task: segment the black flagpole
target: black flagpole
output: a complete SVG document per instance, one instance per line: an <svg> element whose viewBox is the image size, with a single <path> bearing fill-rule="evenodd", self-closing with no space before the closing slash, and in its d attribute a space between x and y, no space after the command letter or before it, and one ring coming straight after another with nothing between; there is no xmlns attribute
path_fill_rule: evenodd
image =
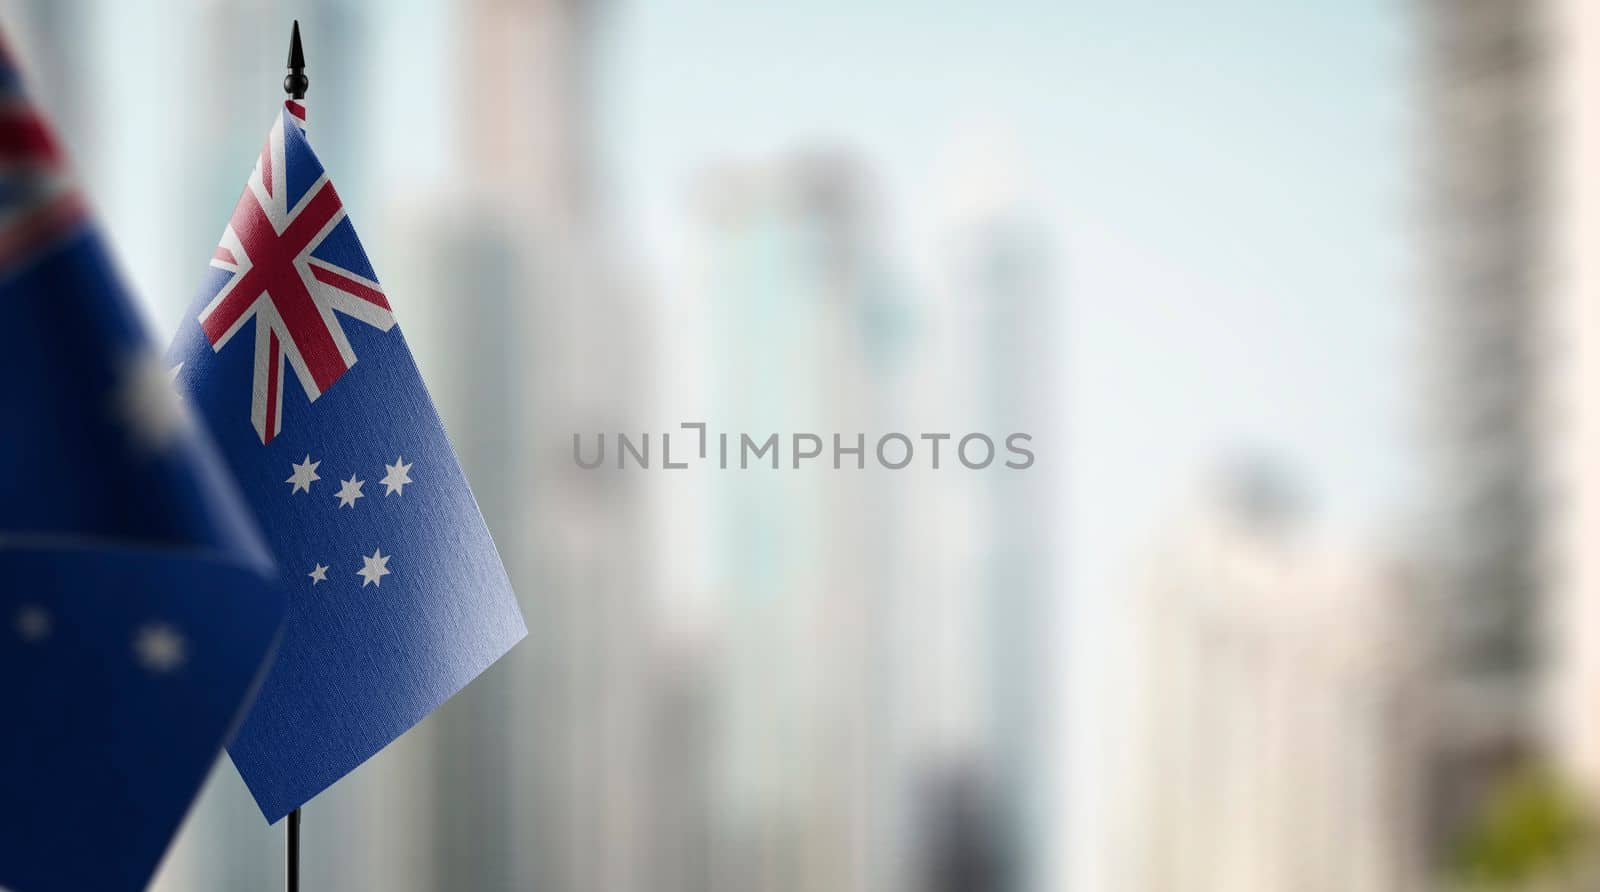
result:
<svg viewBox="0 0 1600 892"><path fill-rule="evenodd" d="M299 866L301 810L297 807L287 816L287 886L288 892L299 892L300 888L299 877Z"/></svg>
<svg viewBox="0 0 1600 892"><path fill-rule="evenodd" d="M284 89L291 99L303 100L310 81L304 72L305 62L298 24L296 19L293 24L287 66L289 72L283 82ZM287 816L287 892L299 892L301 810L297 807Z"/></svg>

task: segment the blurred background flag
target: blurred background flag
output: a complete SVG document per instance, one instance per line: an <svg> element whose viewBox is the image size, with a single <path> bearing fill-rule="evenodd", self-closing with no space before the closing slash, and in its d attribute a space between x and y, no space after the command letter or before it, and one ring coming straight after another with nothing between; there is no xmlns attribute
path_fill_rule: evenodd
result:
<svg viewBox="0 0 1600 892"><path fill-rule="evenodd" d="M47 126L23 95L9 54L0 49L0 348L7 373L0 377L0 469L0 741L0 886L18 891L144 888L238 715L282 625L283 599L264 548L220 460L175 394L170 367L162 363L94 230Z"/></svg>
<svg viewBox="0 0 1600 892"><path fill-rule="evenodd" d="M527 633L506 573L384 292L324 168L306 139L304 103L291 98L280 112L211 261L206 280L170 351L180 387L210 426L256 513L289 582L289 620L280 654L229 751L266 818L274 823L357 767L466 685Z"/></svg>

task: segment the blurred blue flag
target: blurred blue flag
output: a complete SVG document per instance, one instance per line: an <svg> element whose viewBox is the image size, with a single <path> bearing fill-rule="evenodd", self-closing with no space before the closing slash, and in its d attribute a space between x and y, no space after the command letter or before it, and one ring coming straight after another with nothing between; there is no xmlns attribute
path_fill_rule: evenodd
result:
<svg viewBox="0 0 1600 892"><path fill-rule="evenodd" d="M0 886L18 891L140 889L148 881L246 701L282 625L285 601L265 548L217 453L174 392L171 370L149 339L67 174L47 127L22 94L11 58L0 49L0 349L6 373L0 377L0 761Z"/></svg>
<svg viewBox="0 0 1600 892"><path fill-rule="evenodd" d="M279 654L229 751L265 816L273 823L326 788L402 734L488 667L527 634L506 574L383 290L333 186L306 139L304 105L290 100L279 113L210 265L206 280L168 355L180 368L177 383L215 435L288 581L288 621Z"/></svg>

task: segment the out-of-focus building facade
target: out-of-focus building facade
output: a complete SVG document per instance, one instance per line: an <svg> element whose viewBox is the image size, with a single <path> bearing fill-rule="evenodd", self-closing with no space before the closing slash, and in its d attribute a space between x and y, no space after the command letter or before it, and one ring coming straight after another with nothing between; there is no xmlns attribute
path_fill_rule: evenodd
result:
<svg viewBox="0 0 1600 892"><path fill-rule="evenodd" d="M1016 200L966 207L943 224L951 246L925 300L909 296L887 263L874 179L848 155L810 152L769 162L715 167L697 185L703 261L700 284L712 436L728 431L728 468L707 480L706 529L713 538L709 588L718 594L711 638L718 682L707 695L713 889L1047 889L1057 760L1050 748L1058 667L1053 646L1061 592L1057 576L1056 470L1046 466L1019 472L1003 468L1006 435L1025 431L1041 457L1058 443L1060 352L1044 343L1061 317L1047 233ZM986 472L965 468L958 452L963 436L975 431L992 435L1000 458ZM743 470L740 433L759 439L780 433L780 466ZM907 432L917 457L905 471L883 467L875 451L880 435ZM818 431L823 455L795 470L789 434ZM719 442L711 441L708 461L721 462Z"/></svg>
<svg viewBox="0 0 1600 892"><path fill-rule="evenodd" d="M1059 572L1064 531L1059 513L1061 466L1050 459L1022 474L1008 473L981 478L980 525L987 537L976 594L982 604L986 659L980 664L986 677L987 774L993 778L999 816L995 830L1009 862L1006 889L1043 889L1056 866L1050 859L1061 843L1056 748L1062 743L1054 733L1063 669L1056 646L1065 606ZM1064 361L1059 341L1065 303L1057 289L1049 231L1015 204L969 220L956 241L966 247L953 277L975 319L973 352L981 363L975 379L979 426L1003 438L1024 431L1039 451L1052 449L1066 431L1058 423L1065 398L1061 377Z"/></svg>
<svg viewBox="0 0 1600 892"><path fill-rule="evenodd" d="M1447 422L1435 428L1446 448L1436 502L1455 523L1441 526L1442 594L1453 601L1443 613L1469 621L1449 642L1454 660L1443 663L1448 710L1441 714L1435 798L1446 834L1483 806L1484 793L1520 765L1546 763L1560 787L1573 791L1586 815L1600 814L1600 527L1600 260L1600 103L1600 10L1584 0L1550 0L1510 4L1473 0L1431 0L1419 4L1424 28L1427 248L1423 255L1436 314L1428 319L1438 378L1428 401Z"/></svg>
<svg viewBox="0 0 1600 892"><path fill-rule="evenodd" d="M1059 621L1066 611L1061 578L1065 532L1060 514L1063 461L1049 453L1063 440L1065 354L1059 337L1066 314L1052 230L1042 222L1019 162L1000 146L981 140L956 156L937 187L943 198L936 240L947 247L918 326L915 402L906 416L916 430L941 430L957 417L994 436L1000 449L1009 435L1024 432L1041 459L1026 471L960 475L946 472L919 481L911 496L912 527L918 578L902 624L922 639L905 668L918 674L925 694L906 698L919 703L935 696L941 707L916 714L922 819L938 827L918 836L923 872L947 876L929 888L966 888L948 875L978 868L929 868L951 858L980 859L983 888L1048 889L1063 846L1058 747L1065 745L1054 733L1063 688ZM947 467L960 469L961 430L945 446Z"/></svg>
<svg viewBox="0 0 1600 892"><path fill-rule="evenodd" d="M492 483L478 495L515 581L530 636L470 693L441 709L436 771L441 803L438 888L653 889L641 866L644 801L651 578L644 479L638 475L583 472L565 450L574 431L621 430L636 424L649 398L650 305L619 272L624 251L605 229L610 215L597 200L592 142L594 48L602 5L584 0L472 0L456 12L461 77L455 116L462 166L454 203L419 215L434 226L411 246L425 255L439 252L438 303L457 322L442 328L438 351L456 388L440 406L469 476Z"/></svg>
<svg viewBox="0 0 1600 892"><path fill-rule="evenodd" d="M1543 112L1546 52L1539 4L1507 4L1478 0L1431 0L1422 4L1428 26L1422 37L1422 129L1426 142L1421 164L1422 210L1425 220L1422 284L1428 297L1424 318L1430 387L1425 393L1427 429L1432 438L1438 562L1450 602L1440 615L1446 622L1448 660L1464 678L1521 693L1533 674L1542 577L1540 413L1542 335L1548 260L1542 236L1547 230Z"/></svg>
<svg viewBox="0 0 1600 892"><path fill-rule="evenodd" d="M1418 784L1425 757L1424 660L1412 643L1416 622L1414 591L1384 557L1316 547L1302 539L1281 481L1255 467L1223 480L1198 501L1146 566L1146 579L1131 604L1126 726L1118 729L1119 808L1108 814L1113 873L1105 886L1128 892L1319 892L1394 892L1424 888L1423 825Z"/></svg>
<svg viewBox="0 0 1600 892"><path fill-rule="evenodd" d="M1550 6L1544 2L1503 3L1492 0L1419 0L1419 115L1420 252L1422 412L1426 446L1426 525L1435 604L1424 628L1437 652L1438 704L1431 786L1432 848L1441 852L1481 810L1491 790L1538 749L1543 665L1542 626L1547 615L1552 498L1547 447L1552 424L1548 396L1548 310L1551 276L1548 118Z"/></svg>
<svg viewBox="0 0 1600 892"><path fill-rule="evenodd" d="M881 859L891 848L884 833L885 755L878 747L895 717L884 710L890 673L884 648L891 596L884 566L902 517L874 473L856 470L857 455L844 455L845 471L833 472L833 433L839 432L850 449L893 396L882 392L872 366L884 359L872 327L882 299L870 180L849 158L819 153L776 163L720 166L701 178L697 199L704 235L704 310L713 419L707 461L722 463L720 434L728 435L728 469L711 477L706 533L713 538L710 587L719 594L710 752L713 889L884 889ZM818 432L824 439L823 455L794 470L791 437L797 431ZM778 433L778 470L764 457L746 472L742 434L758 442Z"/></svg>

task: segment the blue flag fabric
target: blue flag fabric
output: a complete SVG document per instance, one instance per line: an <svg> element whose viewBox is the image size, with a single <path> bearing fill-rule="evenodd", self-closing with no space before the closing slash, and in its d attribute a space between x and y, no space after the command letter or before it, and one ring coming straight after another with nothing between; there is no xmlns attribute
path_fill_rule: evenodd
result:
<svg viewBox="0 0 1600 892"><path fill-rule="evenodd" d="M0 382L0 716L0 887L23 892L144 888L258 680L282 623L285 601L263 544L215 449L176 396L170 376L90 224L45 124L21 94L9 56L0 51L0 349L5 371Z"/></svg>
<svg viewBox="0 0 1600 892"><path fill-rule="evenodd" d="M383 290L336 192L307 141L302 104L290 100L280 112L210 264L208 276L169 353L181 389L213 432L288 582L288 620L279 654L228 751L268 821L275 822L357 767L467 684L527 634L506 574Z"/></svg>

